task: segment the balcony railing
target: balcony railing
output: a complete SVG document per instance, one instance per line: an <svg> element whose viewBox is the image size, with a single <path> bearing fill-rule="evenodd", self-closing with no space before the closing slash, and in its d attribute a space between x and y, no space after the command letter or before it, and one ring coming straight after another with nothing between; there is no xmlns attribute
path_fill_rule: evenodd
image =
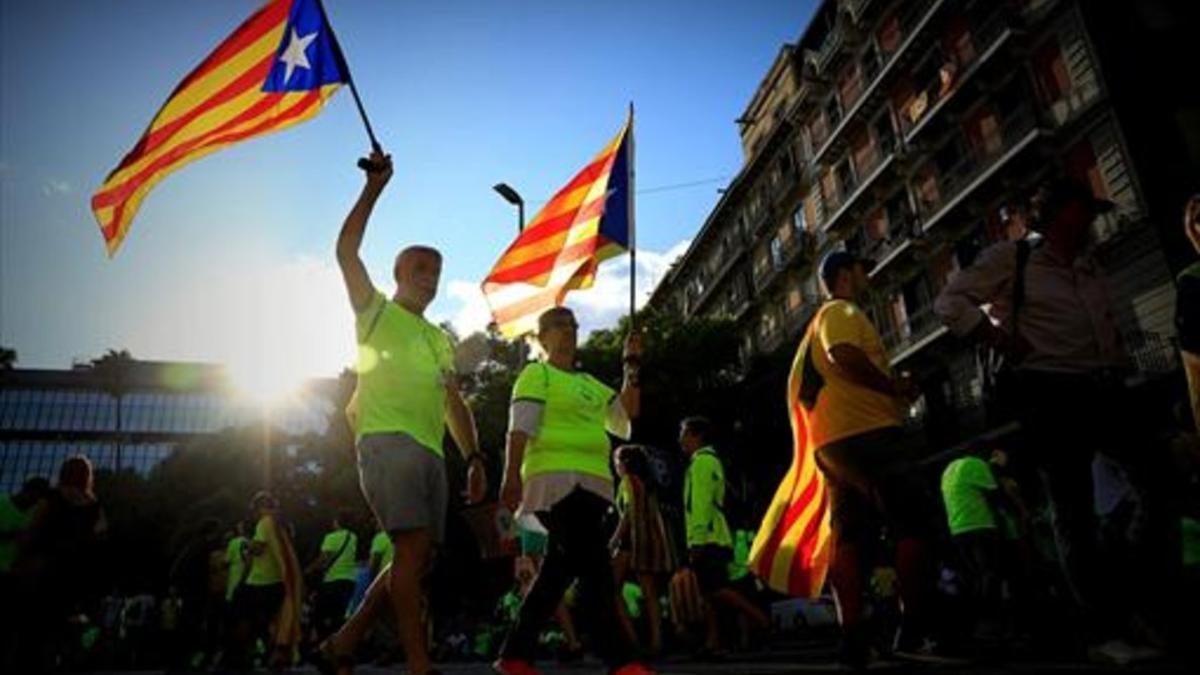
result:
<svg viewBox="0 0 1200 675"><path fill-rule="evenodd" d="M1049 112L1055 123L1059 127L1063 126L1077 118L1085 111L1099 98L1100 92L1099 84L1094 78L1077 84L1060 98L1050 104Z"/></svg>
<svg viewBox="0 0 1200 675"><path fill-rule="evenodd" d="M822 113L810 127L810 143L813 149L822 147L828 139L832 130L831 121Z"/></svg>
<svg viewBox="0 0 1200 675"><path fill-rule="evenodd" d="M769 198L764 200L763 204L756 215L752 216L751 225L751 233L758 234L774 219L775 211L770 199Z"/></svg>
<svg viewBox="0 0 1200 675"><path fill-rule="evenodd" d="M1036 119L1031 107L1022 106L1008 116L1002 124L998 144L991 148L984 147L968 152L955 164L936 178L937 186L933 194L920 196L919 207L927 230L940 216L942 211L972 183L1030 134L1036 128Z"/></svg>
<svg viewBox="0 0 1200 675"><path fill-rule="evenodd" d="M785 321L789 330L794 331L805 326L815 313L820 304L820 297L806 293L803 295L800 303L794 306L788 307L785 311Z"/></svg>
<svg viewBox="0 0 1200 675"><path fill-rule="evenodd" d="M1008 32L1009 26L1008 14L1004 11L997 11L976 26L972 26L969 32L973 55L966 61L946 60L937 73L917 88L920 93L899 116L901 124L901 133L911 143L911 133L934 115L960 88L963 83L969 80Z"/></svg>
<svg viewBox="0 0 1200 675"><path fill-rule="evenodd" d="M760 352L764 354L774 352L782 343L784 335L784 331L778 325L769 331L759 331L757 342Z"/></svg>
<svg viewBox="0 0 1200 675"><path fill-rule="evenodd" d="M861 167L856 166L849 180L832 195L835 199L826 203L826 212L828 216L821 225L822 229L826 231L832 230L841 218L883 171L881 167L894 155L891 151L877 147L863 161Z"/></svg>
<svg viewBox="0 0 1200 675"><path fill-rule="evenodd" d="M912 35L913 30L920 22L930 8L936 0L922 0L918 2L906 2L906 11L899 17L899 33L895 41L896 47L889 52L881 43L881 56L889 57L901 52Z"/></svg>
<svg viewBox="0 0 1200 675"><path fill-rule="evenodd" d="M893 357L910 348L942 328L941 322L933 311L932 303L929 303L910 314L905 325L898 330L890 330L881 336L885 346Z"/></svg>
<svg viewBox="0 0 1200 675"><path fill-rule="evenodd" d="M697 296L691 306L697 310L703 308L714 295L716 289L722 286L722 282L729 271L741 257L746 248L741 242L740 237L736 237L731 240L732 243L723 250L720 263L716 269L710 276L709 282L704 291Z"/></svg>
<svg viewBox="0 0 1200 675"><path fill-rule="evenodd" d="M882 269L890 260L890 256L906 243L919 235L919 228L916 218L910 214L905 214L888 225L888 231L885 237L873 240L864 250L864 255L876 262L876 271Z"/></svg>
<svg viewBox="0 0 1200 675"><path fill-rule="evenodd" d="M812 143L814 149L813 160L820 161L836 140L867 103L866 99L881 86L881 82L896 64L900 57L914 41L923 26L945 0L919 0L906 4L906 11L899 19L899 31L895 41L896 45L894 51L881 50L881 58L887 62L881 67L877 69L877 73L863 82L863 87L851 102L844 102L837 120L830 120L825 130L820 134L813 134Z"/></svg>
<svg viewBox="0 0 1200 675"><path fill-rule="evenodd" d="M1139 372L1148 375L1173 372L1178 366L1178 348L1171 340L1156 331L1138 331L1124 333L1122 337L1131 358Z"/></svg>
<svg viewBox="0 0 1200 675"><path fill-rule="evenodd" d="M795 233L786 240L781 240L778 249L771 251L766 264L756 265L753 271L753 281L756 292L760 292L771 284L780 273L787 268L796 257L805 249L808 238L806 234Z"/></svg>
<svg viewBox="0 0 1200 675"><path fill-rule="evenodd" d="M816 64L819 71L824 72L835 55L846 44L846 32L844 22L838 19L830 29L821 45L817 48L816 59Z"/></svg>
<svg viewBox="0 0 1200 675"><path fill-rule="evenodd" d="M851 18L857 23L862 21L869 6L874 0L844 0L843 5L843 9L850 14Z"/></svg>

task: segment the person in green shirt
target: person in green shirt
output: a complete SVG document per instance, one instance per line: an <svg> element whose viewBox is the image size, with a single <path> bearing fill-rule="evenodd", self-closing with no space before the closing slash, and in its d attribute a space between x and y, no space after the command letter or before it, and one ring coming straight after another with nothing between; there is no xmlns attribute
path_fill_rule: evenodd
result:
<svg viewBox="0 0 1200 675"><path fill-rule="evenodd" d="M18 552L19 546L28 532L35 509L50 492L49 482L42 477L28 479L17 494L0 496L0 598L4 598L6 604L17 604L16 598L21 597L21 583L13 573L13 568ZM18 624L22 613L10 610L0 612L0 665L17 649Z"/></svg>
<svg viewBox="0 0 1200 675"><path fill-rule="evenodd" d="M392 564L394 556L394 547L391 539L385 530L378 530L372 539L369 554L369 573L371 580L375 578Z"/></svg>
<svg viewBox="0 0 1200 675"><path fill-rule="evenodd" d="M313 615L313 623L318 639L323 640L340 626L345 617L349 601L355 590L357 574L357 536L347 525L352 520L352 513L343 509L332 519L332 530L323 537L318 556L310 563L305 576L310 577L319 573L321 578Z"/></svg>
<svg viewBox="0 0 1200 675"><path fill-rule="evenodd" d="M1001 528L1007 516L1017 510L1007 504L1007 493L1001 489L990 463L982 457L991 454L989 449L981 446L971 450L970 454L953 460L946 465L941 477L941 489L949 530L965 564L964 575L967 586L967 596L972 606L972 622L979 622L980 631L998 630L1001 600L1001 571L1005 541Z"/></svg>
<svg viewBox="0 0 1200 675"><path fill-rule="evenodd" d="M578 324L571 310L558 306L539 316L537 339L546 355L544 359L524 367L513 388L505 466L500 493L501 502L516 513L518 520L528 513L535 514L548 533L547 552L536 580L521 606L518 621L509 632L493 669L504 675L532 674L538 636L573 580L578 579L582 597L589 601L591 609L578 615L594 619L593 643L611 672L627 675L650 672L634 661L632 647L622 633L617 618L617 600L603 520L612 503L611 443L606 430L628 439L632 420L640 411L639 367L642 353L641 337L633 332L624 344L625 379L620 394L590 375L575 369Z"/></svg>
<svg viewBox="0 0 1200 675"><path fill-rule="evenodd" d="M729 566L733 558L733 539L723 511L725 496L725 476L722 463L711 444L711 423L704 417L688 417L680 425L679 445L690 460L685 476L683 496L689 566L695 575L701 591L706 600L705 615L706 630L704 650L711 653L721 650L716 607L720 606L744 615L759 630L769 630L771 620L761 609L730 585Z"/></svg>
<svg viewBox="0 0 1200 675"><path fill-rule="evenodd" d="M249 540L245 535L246 527L244 522L239 520L235 524L235 528L228 541L226 548L225 563L228 570L226 592L225 596L227 603L234 604L236 593L244 581L248 568L246 564L249 548Z"/></svg>
<svg viewBox="0 0 1200 675"><path fill-rule="evenodd" d="M303 586L299 567L288 530L278 519L279 503L273 495L264 491L256 494L252 500L252 508L257 518L253 536L247 548L248 570L242 588L237 591L235 609L237 616L237 648L232 666L245 668L250 662L255 641L260 640L269 647L271 663L282 666L290 662L299 639L299 621L300 599L303 595Z"/></svg>
<svg viewBox="0 0 1200 675"><path fill-rule="evenodd" d="M34 508L50 491L49 482L44 478L38 477L27 480L18 493L10 495L0 495L0 574L7 584L7 576L10 572L16 557L18 540L29 528Z"/></svg>
<svg viewBox="0 0 1200 675"><path fill-rule="evenodd" d="M354 650L385 610L394 614L411 673L424 675L431 670L421 582L432 566L434 549L443 539L448 492L443 443L447 428L466 461L468 502L479 502L486 490L485 461L479 449L475 422L459 388L454 371L454 352L447 334L423 316L436 294L442 267L442 254L427 246L409 246L398 253L393 266L396 291L389 299L374 286L359 253L369 216L393 173L392 159L377 148L361 165L367 174L363 190L343 223L336 245L337 259L355 317L358 381L349 416L353 421L360 481L365 498L381 528L393 539L395 561L387 575L375 579L363 602L347 622L321 645L316 656L325 670L352 668Z"/></svg>

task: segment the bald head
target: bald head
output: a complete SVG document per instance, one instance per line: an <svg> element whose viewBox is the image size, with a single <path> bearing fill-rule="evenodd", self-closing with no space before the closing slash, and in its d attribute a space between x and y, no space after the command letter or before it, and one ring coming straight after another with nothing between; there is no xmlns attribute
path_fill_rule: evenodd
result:
<svg viewBox="0 0 1200 675"><path fill-rule="evenodd" d="M442 256L438 250L427 246L411 246L402 250L396 257L394 267L394 277L397 285L396 298L404 307L417 314L421 314L436 295L442 264Z"/></svg>

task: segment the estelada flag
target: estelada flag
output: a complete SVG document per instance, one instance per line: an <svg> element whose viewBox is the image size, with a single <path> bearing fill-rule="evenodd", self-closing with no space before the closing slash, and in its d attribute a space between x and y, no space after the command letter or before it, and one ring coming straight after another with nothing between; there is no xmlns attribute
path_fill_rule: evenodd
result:
<svg viewBox="0 0 1200 675"><path fill-rule="evenodd" d="M625 125L600 153L544 206L503 254L483 282L482 288L493 317L503 335L511 337L535 331L538 316L546 310L561 305L568 291L592 286L599 263L628 249L634 226L632 112Z"/></svg>
<svg viewBox="0 0 1200 675"><path fill-rule="evenodd" d="M830 524L826 482L816 463L808 432L810 411L800 397L805 373L804 363L808 355L814 331L821 317L818 310L800 344L794 357L787 385L787 402L793 435L793 461L776 492L754 540L748 562L749 569L775 591L798 597L814 598L821 592L830 563L833 544Z"/></svg>
<svg viewBox="0 0 1200 675"><path fill-rule="evenodd" d="M177 86L132 150L121 161L93 196L91 204L111 257L125 237L144 196L161 180L184 164L236 142L289 127L315 116L340 85L349 81L349 70L319 0L271 0L241 25Z"/></svg>

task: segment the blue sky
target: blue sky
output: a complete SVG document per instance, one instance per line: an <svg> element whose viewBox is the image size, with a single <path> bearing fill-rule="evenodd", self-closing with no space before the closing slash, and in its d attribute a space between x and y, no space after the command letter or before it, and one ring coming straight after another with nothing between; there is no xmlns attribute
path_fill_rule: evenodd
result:
<svg viewBox="0 0 1200 675"><path fill-rule="evenodd" d="M353 163L368 145L348 91L342 91L314 121L222 150L173 173L149 194L121 251L110 261L88 206L90 195L129 148L180 79L259 5L253 0L78 2L4 0L0 10L0 344L17 349L23 367L62 367L112 348L128 348L138 358L218 361L245 368L267 361L301 375L328 374L349 363L353 348L350 316L332 257L333 240L363 181ZM741 113L782 43L796 39L812 11L812 1L675 1L550 2L327 0L327 8L379 137L396 162L396 174L370 222L363 255L377 285L390 291L390 261L402 244L431 243L446 253L442 290L428 315L468 331L485 321L477 284L515 233L515 214L489 187L506 180L530 201L528 216L591 158L620 127L630 100L636 104L637 177L639 190L734 175L742 159L734 119ZM638 201L639 286L645 288L696 231L717 199L720 182L642 195ZM587 328L614 322L627 298L627 263L611 261L594 290L572 296Z"/></svg>

